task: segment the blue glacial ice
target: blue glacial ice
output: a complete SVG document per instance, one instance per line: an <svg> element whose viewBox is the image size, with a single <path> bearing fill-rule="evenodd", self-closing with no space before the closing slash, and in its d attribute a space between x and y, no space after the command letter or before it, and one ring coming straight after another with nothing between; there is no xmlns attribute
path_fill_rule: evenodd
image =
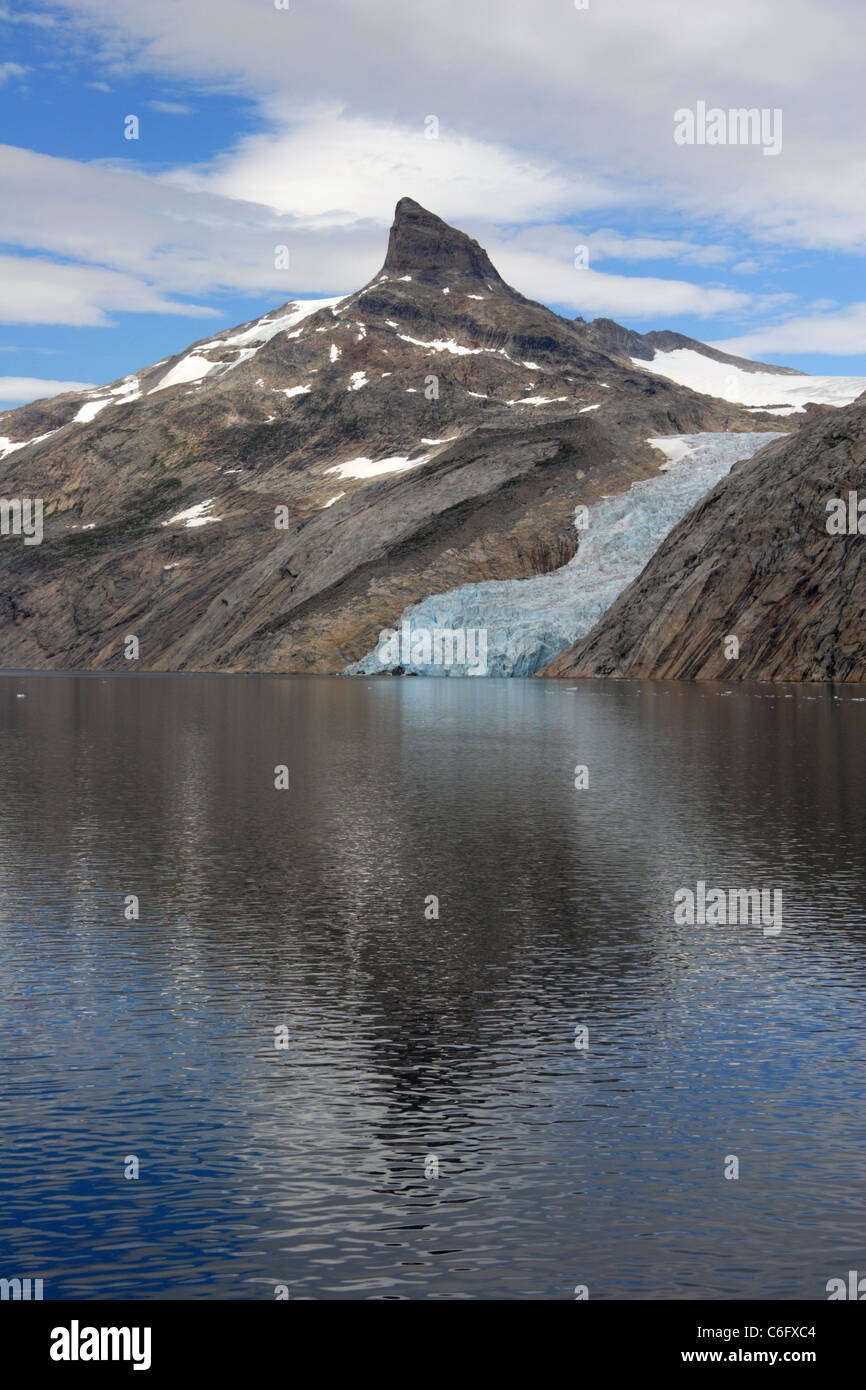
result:
<svg viewBox="0 0 866 1390"><path fill-rule="evenodd" d="M556 571L522 580L489 581L467 585L430 597L406 609L394 622L395 638L387 648L384 640L371 652L345 669L346 675L371 675L401 666L407 672L430 676L481 674L496 676L529 676L551 661L561 650L590 631L629 583L639 574L671 530L733 466L782 434L725 432L675 436L651 442L667 455L658 475L634 484L627 492L604 498L587 509L578 524L579 548L569 563ZM460 662L458 644L452 634L466 633L466 660ZM486 641L486 663L479 662L479 641Z"/></svg>

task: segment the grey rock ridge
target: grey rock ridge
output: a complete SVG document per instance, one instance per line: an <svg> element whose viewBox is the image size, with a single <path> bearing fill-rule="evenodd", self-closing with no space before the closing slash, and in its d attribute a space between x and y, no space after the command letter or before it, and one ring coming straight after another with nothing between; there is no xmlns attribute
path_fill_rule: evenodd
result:
<svg viewBox="0 0 866 1390"><path fill-rule="evenodd" d="M643 335L606 318L598 318L588 323L579 316L574 321L585 341L599 350L641 361L651 362L657 352L665 353L680 349L691 349L714 361L753 373L771 372L775 375L800 376L805 375L794 368L763 363L729 354L682 334L668 330L652 331Z"/></svg>
<svg viewBox="0 0 866 1390"><path fill-rule="evenodd" d="M859 499L866 501L866 394L829 416L810 419L794 436L769 444L733 469L671 532L635 581L624 591L590 634L559 655L540 675L567 677L590 676L783 681L864 681L866 675L866 535L858 531L860 519L866 532L866 505L859 515ZM726 639L734 635L740 644L736 660L726 654Z"/></svg>
<svg viewBox="0 0 866 1390"><path fill-rule="evenodd" d="M574 509L658 472L659 458L647 438L683 432L776 429L775 419L697 393L642 370L618 350L599 347L576 323L521 295L500 278L482 247L408 198L398 203L383 269L356 292L334 301L293 301L251 323L215 335L104 389L37 402L0 417L4 497L45 499L45 533L41 546L7 535L0 543L0 665L8 669L126 669L124 637L139 638L138 669L334 673L363 655L408 604L467 582L524 577L559 567L575 552Z"/></svg>

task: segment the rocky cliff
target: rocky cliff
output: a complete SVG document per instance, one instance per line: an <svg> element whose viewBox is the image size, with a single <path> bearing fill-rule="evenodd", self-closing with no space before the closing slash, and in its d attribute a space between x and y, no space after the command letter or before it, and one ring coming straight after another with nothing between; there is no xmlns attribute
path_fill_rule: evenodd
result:
<svg viewBox="0 0 866 1390"><path fill-rule="evenodd" d="M591 676L812 681L861 681L866 679L866 560L866 508L866 395L829 416L811 419L794 435L769 445L735 468L674 528L635 581L620 596L589 635L558 656L542 674L554 676Z"/></svg>

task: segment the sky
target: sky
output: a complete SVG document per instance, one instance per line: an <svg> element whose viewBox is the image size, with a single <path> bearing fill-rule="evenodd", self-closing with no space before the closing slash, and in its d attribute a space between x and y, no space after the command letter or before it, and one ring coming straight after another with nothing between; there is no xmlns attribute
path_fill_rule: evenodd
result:
<svg viewBox="0 0 866 1390"><path fill-rule="evenodd" d="M866 9L861 0L534 0L226 0L0 0L0 409L85 384L110 382L295 297L338 295L362 286L382 264L395 202L408 195L478 239L511 285L569 317L610 317L639 330L672 328L739 354L819 373L866 375L866 85L862 80ZM749 142L733 139L727 112L741 107L764 112L765 132ZM708 133L699 106L724 115Z"/></svg>

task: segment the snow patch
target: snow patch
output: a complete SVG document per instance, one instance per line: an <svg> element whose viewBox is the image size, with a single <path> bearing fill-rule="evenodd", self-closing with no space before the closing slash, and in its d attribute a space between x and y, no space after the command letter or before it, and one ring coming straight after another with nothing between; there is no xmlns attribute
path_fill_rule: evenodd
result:
<svg viewBox="0 0 866 1390"><path fill-rule="evenodd" d="M161 524L165 526L181 523L188 529L198 527L222 520L221 517L210 516L206 514L212 507L214 499L208 499L176 514Z"/></svg>
<svg viewBox="0 0 866 1390"><path fill-rule="evenodd" d="M766 371L750 372L730 364L716 361L692 349L676 349L669 352L656 352L652 362L631 358L635 365L697 391L717 398L780 415L802 412L808 401L840 407L850 403L866 390L866 377L786 375Z"/></svg>
<svg viewBox="0 0 866 1390"><path fill-rule="evenodd" d="M176 385L200 381L215 372L227 372L252 356L263 346L278 334L287 330L319 310L340 303L340 298L293 301L293 306L288 312L274 316L266 315L248 328L224 338L216 338L197 345L170 370L148 394ZM211 362L204 354L217 351L227 347L239 348L238 356L231 362Z"/></svg>
<svg viewBox="0 0 866 1390"><path fill-rule="evenodd" d="M140 398L141 392L141 387L137 376L133 375L124 379L124 381L104 394L99 394L82 405L73 419L73 423L88 423L103 409L108 405L123 403Z"/></svg>
<svg viewBox="0 0 866 1390"><path fill-rule="evenodd" d="M211 362L203 356L196 352L189 354L180 360L147 394L152 394L176 385L199 381L218 369L221 364Z"/></svg>
<svg viewBox="0 0 866 1390"><path fill-rule="evenodd" d="M484 349L472 349L458 344L455 339L425 341L416 339L408 335L398 334L400 339L414 345L426 348L433 351L440 352L446 351L454 355L479 355Z"/></svg>
<svg viewBox="0 0 866 1390"><path fill-rule="evenodd" d="M546 398L542 396L535 396L516 399L505 401L508 406L519 405L539 406L564 401L568 399L565 395L557 398Z"/></svg>
<svg viewBox="0 0 866 1390"><path fill-rule="evenodd" d="M395 456L375 461L365 457L359 457L327 469L327 474L338 473L341 479L366 479L392 473L399 473L418 466L428 461L430 456L425 455L412 459L402 456Z"/></svg>
<svg viewBox="0 0 866 1390"><path fill-rule="evenodd" d="M0 460L14 452L29 445L46 439L57 432L53 430L24 441L13 442L7 437L0 437Z"/></svg>

